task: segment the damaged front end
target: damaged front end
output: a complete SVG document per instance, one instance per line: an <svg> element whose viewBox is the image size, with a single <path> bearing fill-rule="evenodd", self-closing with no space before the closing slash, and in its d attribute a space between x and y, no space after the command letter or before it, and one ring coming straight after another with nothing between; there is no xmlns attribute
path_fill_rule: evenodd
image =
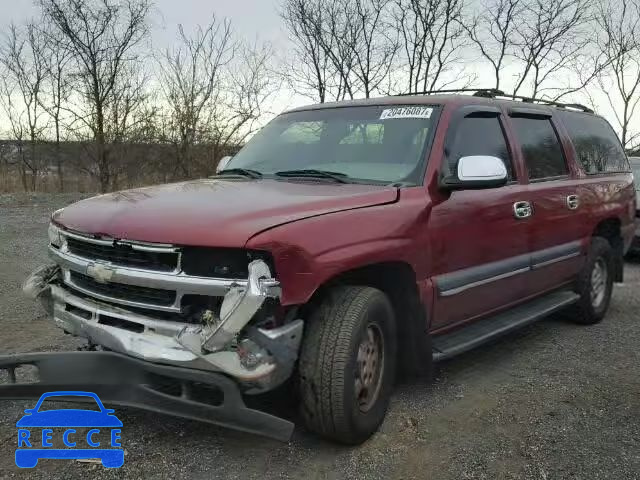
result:
<svg viewBox="0 0 640 480"><path fill-rule="evenodd" d="M302 337L303 321L295 317L295 310L285 311L279 306L280 286L264 257L247 255L244 270L218 265L202 268L207 259L220 259L221 255L212 255L203 248L197 252L170 245L145 243L94 237L53 227L49 231L50 242L49 253L55 265L38 268L26 281L23 290L32 297L40 299L58 326L70 334L86 338L90 346L127 355L151 362L224 374L234 379L244 393L255 394L271 390L285 381L293 371Z"/></svg>

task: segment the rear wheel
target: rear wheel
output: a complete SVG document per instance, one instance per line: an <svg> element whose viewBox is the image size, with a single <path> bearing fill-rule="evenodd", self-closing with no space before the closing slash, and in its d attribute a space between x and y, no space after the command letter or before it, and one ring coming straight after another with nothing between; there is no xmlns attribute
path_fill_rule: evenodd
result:
<svg viewBox="0 0 640 480"><path fill-rule="evenodd" d="M302 414L308 428L326 438L346 444L357 444L363 442L377 430L385 416L393 386L396 364L396 326L392 306L385 294L375 288L355 286L339 286L332 291L308 321L303 342L299 365L299 379Z"/></svg>
<svg viewBox="0 0 640 480"><path fill-rule="evenodd" d="M587 259L577 283L577 292L580 296L579 302L570 309L570 320L580 324L594 324L599 322L604 318L609 306L612 292L614 276L614 261L612 247L606 239L599 237L593 237Z"/></svg>

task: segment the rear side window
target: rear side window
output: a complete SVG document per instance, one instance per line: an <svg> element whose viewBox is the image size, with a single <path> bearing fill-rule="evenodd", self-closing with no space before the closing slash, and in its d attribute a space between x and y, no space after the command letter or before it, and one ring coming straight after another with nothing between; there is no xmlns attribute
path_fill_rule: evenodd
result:
<svg viewBox="0 0 640 480"><path fill-rule="evenodd" d="M508 172L509 179L513 179L513 171L505 138L499 119L496 115L476 114L464 118L456 129L455 139L452 146L452 151L449 153L448 158L450 172L456 172L459 159L465 156L473 156L482 155L498 157L503 160Z"/></svg>
<svg viewBox="0 0 640 480"><path fill-rule="evenodd" d="M549 118L513 117L512 122L515 133L520 145L528 171L530 179L535 180L566 175L568 172L562 148L555 130Z"/></svg>
<svg viewBox="0 0 640 480"><path fill-rule="evenodd" d="M609 124L600 117L578 113L561 112L561 116L576 151L577 159L586 173L591 174L610 172L628 172L630 167L624 151L615 133Z"/></svg>

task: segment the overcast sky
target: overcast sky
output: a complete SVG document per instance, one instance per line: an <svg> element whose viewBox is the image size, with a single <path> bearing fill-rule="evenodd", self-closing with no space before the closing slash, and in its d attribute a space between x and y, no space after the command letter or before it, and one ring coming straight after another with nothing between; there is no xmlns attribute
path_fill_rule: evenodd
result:
<svg viewBox="0 0 640 480"><path fill-rule="evenodd" d="M288 37L278 13L282 0L153 0L154 6L150 20L154 49L162 49L172 44L177 36L177 25L182 24L187 32L192 31L197 24L207 25L214 12L218 18L229 18L238 37L250 41L270 42L279 55L284 55L289 47ZM34 0L0 0L2 2L0 18L0 36L11 22L19 24L30 18L38 16L39 11ZM310 102L306 99L293 96L287 93L274 100L275 104L270 108L276 112Z"/></svg>
<svg viewBox="0 0 640 480"><path fill-rule="evenodd" d="M236 31L243 37L253 39L256 35L259 39L271 41L279 47L287 42L286 34L281 30L281 23L278 14L280 0L154 0L155 6L153 16L153 39L157 46L164 46L175 38L177 25L182 23L187 31L199 23L205 24L214 12L219 16L231 18ZM38 15L38 11L33 0L2 0L0 19L0 28L4 31L6 26L12 21L19 23L30 17Z"/></svg>
<svg viewBox="0 0 640 480"><path fill-rule="evenodd" d="M151 18L152 41L156 50L169 46L176 38L178 24L183 24L187 32L192 31L194 26L198 24L207 25L214 11L218 17L226 17L230 19L239 38L243 38L249 41L258 40L272 43L280 57L284 56L289 46L288 37L278 13L282 0L152 0L155 6ZM23 23L26 19L39 15L34 0L1 0L0 35L5 31L10 22ZM309 103L308 99L294 96L284 89L269 110L277 112L303 104ZM618 131L612 111L604 100L596 93L595 98L598 104L600 114L604 115ZM478 74L476 86L490 85L494 81L488 77L484 78L488 71L483 65L472 65L471 69ZM566 101L576 101L568 97Z"/></svg>

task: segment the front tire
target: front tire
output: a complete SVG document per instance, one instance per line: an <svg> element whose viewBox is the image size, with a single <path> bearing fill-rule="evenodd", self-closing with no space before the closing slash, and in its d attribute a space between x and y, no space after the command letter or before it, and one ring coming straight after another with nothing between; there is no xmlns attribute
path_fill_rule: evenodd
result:
<svg viewBox="0 0 640 480"><path fill-rule="evenodd" d="M312 315L307 324L299 362L299 380L302 415L308 428L325 438L345 444L359 444L366 440L378 429L386 414L395 378L397 345L395 317L391 304L385 293L371 287L351 286L339 286L330 291L326 298Z"/></svg>
<svg viewBox="0 0 640 480"><path fill-rule="evenodd" d="M609 307L612 293L614 276L614 265L613 250L610 244L606 239L599 237L593 237L586 262L578 279L576 292L581 296L579 300L570 311L570 319L576 323L586 325L594 324L602 321Z"/></svg>

